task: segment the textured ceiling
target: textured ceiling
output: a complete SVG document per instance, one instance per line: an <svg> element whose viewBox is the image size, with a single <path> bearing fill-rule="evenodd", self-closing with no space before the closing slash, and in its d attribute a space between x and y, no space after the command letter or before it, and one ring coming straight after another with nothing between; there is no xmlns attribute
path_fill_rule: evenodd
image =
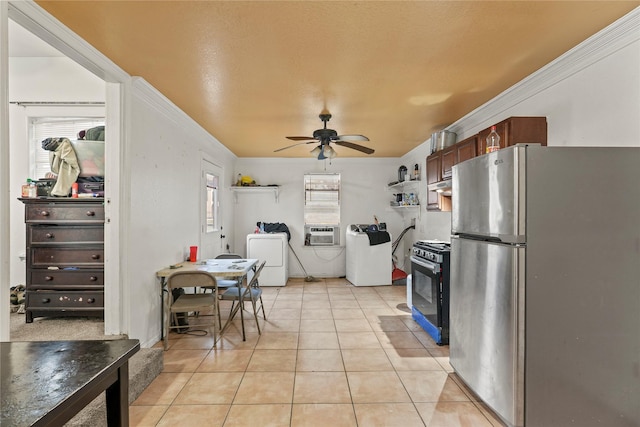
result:
<svg viewBox="0 0 640 427"><path fill-rule="evenodd" d="M365 134L371 140L362 144L376 150L372 156L399 157L428 139L432 132L452 123L640 5L640 1L348 1L41 1L36 2L131 75L143 77L239 157L306 157L315 145L303 145L275 153L275 149L292 144L285 136L309 136L323 124L317 116L326 108L333 116L328 126L341 134ZM345 147L335 147L340 157L367 156Z"/></svg>

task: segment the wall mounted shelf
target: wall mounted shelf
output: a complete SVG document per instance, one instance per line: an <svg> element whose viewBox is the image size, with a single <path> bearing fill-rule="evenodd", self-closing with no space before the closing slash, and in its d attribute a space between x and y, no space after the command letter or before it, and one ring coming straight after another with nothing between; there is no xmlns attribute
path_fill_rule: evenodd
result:
<svg viewBox="0 0 640 427"><path fill-rule="evenodd" d="M417 209L421 206L419 205L404 205L400 206L390 206L392 209L397 210L406 210Z"/></svg>
<svg viewBox="0 0 640 427"><path fill-rule="evenodd" d="M239 202L236 195L246 193L273 193L276 204L279 202L279 186L233 186L229 189L234 193L235 203Z"/></svg>
<svg viewBox="0 0 640 427"><path fill-rule="evenodd" d="M411 186L420 182L420 180L408 180L400 182L388 185L387 189L401 189L407 186Z"/></svg>

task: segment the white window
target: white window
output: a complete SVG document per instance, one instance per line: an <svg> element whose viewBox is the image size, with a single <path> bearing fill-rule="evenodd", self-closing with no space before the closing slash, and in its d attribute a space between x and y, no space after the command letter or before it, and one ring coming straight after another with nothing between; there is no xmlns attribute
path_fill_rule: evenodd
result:
<svg viewBox="0 0 640 427"><path fill-rule="evenodd" d="M305 196L304 215L304 219L305 225L340 225L340 174L335 174L315 173L313 174L305 174L304 179Z"/></svg>
<svg viewBox="0 0 640 427"><path fill-rule="evenodd" d="M218 207L218 176L214 175L210 173L206 173L206 193L207 197L206 204L206 233L215 232L219 230Z"/></svg>
<svg viewBox="0 0 640 427"><path fill-rule="evenodd" d="M103 126L105 122L104 118L83 118L61 117L32 117L29 124L30 158L31 159L30 166L29 177L35 180L44 178L46 173L50 171L50 151L42 149L42 141L47 138L61 137L65 137L71 140L76 140L78 133L82 130L86 130L98 126Z"/></svg>

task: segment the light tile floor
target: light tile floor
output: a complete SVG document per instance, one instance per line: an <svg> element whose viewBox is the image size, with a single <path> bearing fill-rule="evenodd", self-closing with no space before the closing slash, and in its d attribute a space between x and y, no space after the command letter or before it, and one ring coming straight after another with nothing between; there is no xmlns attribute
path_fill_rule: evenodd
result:
<svg viewBox="0 0 640 427"><path fill-rule="evenodd" d="M292 278L285 287L262 287L267 320L260 319L262 335L258 334L251 312L246 310L247 341L242 340L239 319L227 330L214 349L212 337L170 333L170 349L164 353L164 370L129 408L131 426L316 426L372 426L487 427L504 425L457 378L448 362L448 347L437 345L412 319L406 305L406 288L402 286L356 287L343 279L321 279L315 283ZM230 303L223 301L221 309L223 317L228 313Z"/></svg>

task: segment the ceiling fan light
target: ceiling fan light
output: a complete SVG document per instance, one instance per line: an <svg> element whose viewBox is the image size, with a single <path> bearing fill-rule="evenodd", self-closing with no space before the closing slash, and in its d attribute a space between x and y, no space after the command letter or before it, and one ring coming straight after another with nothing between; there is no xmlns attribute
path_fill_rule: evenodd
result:
<svg viewBox="0 0 640 427"><path fill-rule="evenodd" d="M327 158L331 159L335 157L337 157L337 153L331 146L327 146L324 153Z"/></svg>
<svg viewBox="0 0 640 427"><path fill-rule="evenodd" d="M321 151L321 147L320 145L310 151L310 153L312 156L317 158L319 155Z"/></svg>

